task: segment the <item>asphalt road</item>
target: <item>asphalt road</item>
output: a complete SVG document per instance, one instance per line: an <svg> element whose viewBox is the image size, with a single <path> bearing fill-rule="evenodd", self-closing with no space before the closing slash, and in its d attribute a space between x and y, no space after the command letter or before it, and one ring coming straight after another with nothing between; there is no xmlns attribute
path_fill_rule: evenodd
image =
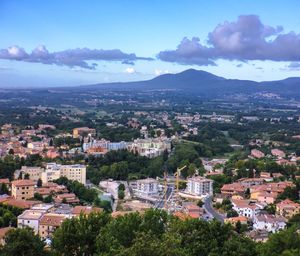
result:
<svg viewBox="0 0 300 256"><path fill-rule="evenodd" d="M212 197L207 197L204 202L204 203L203 207L208 214L219 221L223 223L224 223L224 216L223 216L214 210L213 206L212 205Z"/></svg>
<svg viewBox="0 0 300 256"><path fill-rule="evenodd" d="M165 195L163 195L163 196L159 201L158 203L157 201L155 208L160 208L160 209L164 208L164 201ZM168 185L166 192L167 197L166 195L167 200L169 200L170 196L171 196L173 191L173 187Z"/></svg>

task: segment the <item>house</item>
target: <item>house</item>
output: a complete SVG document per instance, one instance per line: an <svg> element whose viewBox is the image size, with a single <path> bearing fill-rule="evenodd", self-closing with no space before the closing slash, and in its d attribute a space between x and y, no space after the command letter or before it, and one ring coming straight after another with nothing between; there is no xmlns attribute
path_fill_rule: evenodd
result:
<svg viewBox="0 0 300 256"><path fill-rule="evenodd" d="M182 204L183 208L183 212L188 216L191 218L195 218L197 219L201 218L204 212L202 208L201 208L195 204L190 202L186 202Z"/></svg>
<svg viewBox="0 0 300 256"><path fill-rule="evenodd" d="M271 193L275 193L279 194L283 192L286 187L293 187L294 185L293 183L288 181L283 181L285 182L277 182L268 183L261 185L256 185L251 187L250 189L251 197L249 197L253 200L257 200L258 196L263 192Z"/></svg>
<svg viewBox="0 0 300 256"><path fill-rule="evenodd" d="M63 222L68 216L63 214L49 213L45 213L41 219L40 218L39 227L39 236L43 239L51 238L55 230L59 227L60 227Z"/></svg>
<svg viewBox="0 0 300 256"><path fill-rule="evenodd" d="M76 204L80 202L80 201L76 196L74 193L67 193L63 194L60 194L56 195L55 200L54 198L55 203L59 203Z"/></svg>
<svg viewBox="0 0 300 256"><path fill-rule="evenodd" d="M35 182L31 180L16 180L11 182L11 192L13 197L18 200L24 200L29 199L34 197L34 190Z"/></svg>
<svg viewBox="0 0 300 256"><path fill-rule="evenodd" d="M264 181L269 182L273 181L273 176L272 178L271 173L267 172L260 172L260 178L264 179Z"/></svg>
<svg viewBox="0 0 300 256"><path fill-rule="evenodd" d="M17 225L18 223L18 228L23 228L28 227L33 229L36 235L37 234L39 233L39 223L45 212L46 211L34 210L25 210L22 214L18 216Z"/></svg>
<svg viewBox="0 0 300 256"><path fill-rule="evenodd" d="M239 179L238 181L242 186L246 188L250 188L252 186L256 185L260 185L264 183L264 179L260 178L241 178L243 179Z"/></svg>
<svg viewBox="0 0 300 256"><path fill-rule="evenodd" d="M187 186L185 192L185 193L197 196L208 196L213 194L213 180L209 179L199 176L195 176L191 178L188 178L187 182Z"/></svg>
<svg viewBox="0 0 300 256"><path fill-rule="evenodd" d="M290 218L296 214L300 213L300 204L292 201L290 199L286 199L276 204L276 212L280 215L286 218Z"/></svg>
<svg viewBox="0 0 300 256"><path fill-rule="evenodd" d="M266 192L262 191L263 192L259 192L257 196L257 202L262 203L269 204L273 204L277 198L278 194L278 193L275 192L273 193Z"/></svg>
<svg viewBox="0 0 300 256"><path fill-rule="evenodd" d="M237 225L235 224L239 222L242 224L247 224L248 222L248 218L244 216L240 216L236 217L227 218L223 221L226 223L229 223L233 225L233 226Z"/></svg>
<svg viewBox="0 0 300 256"><path fill-rule="evenodd" d="M6 199L0 201L0 203L11 206L23 209L29 209L34 205L40 203L40 201L30 200L22 200L18 199L18 200L11 197L7 198L4 198Z"/></svg>
<svg viewBox="0 0 300 256"><path fill-rule="evenodd" d="M233 209L240 215L238 216L244 216L250 219L253 219L255 215L256 215L265 207L262 205L257 203L253 203L248 200L232 200Z"/></svg>
<svg viewBox="0 0 300 256"><path fill-rule="evenodd" d="M286 219L283 217L279 215L273 215L265 213L262 213L255 216L254 217L253 222L253 226L254 230L265 230L265 231L274 233L285 228L286 226Z"/></svg>
<svg viewBox="0 0 300 256"><path fill-rule="evenodd" d="M265 154L259 150L255 149L252 149L251 152L251 156L255 158L261 158L265 157Z"/></svg>
<svg viewBox="0 0 300 256"><path fill-rule="evenodd" d="M284 151L277 149L272 149L271 152L272 155L279 158L285 158L286 155Z"/></svg>
<svg viewBox="0 0 300 256"><path fill-rule="evenodd" d="M252 231L248 232L247 236L251 239L256 242L266 242L268 240L269 234L266 230L250 230Z"/></svg>
<svg viewBox="0 0 300 256"><path fill-rule="evenodd" d="M233 183L229 184L224 184L221 189L221 194L231 196L236 194L241 195L243 195L245 191L245 187L242 184L238 183Z"/></svg>

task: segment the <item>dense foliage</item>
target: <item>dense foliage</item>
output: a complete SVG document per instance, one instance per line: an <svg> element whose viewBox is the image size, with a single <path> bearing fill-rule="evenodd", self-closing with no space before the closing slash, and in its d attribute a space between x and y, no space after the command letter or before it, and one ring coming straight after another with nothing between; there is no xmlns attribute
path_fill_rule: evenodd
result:
<svg viewBox="0 0 300 256"><path fill-rule="evenodd" d="M199 255L208 256L294 256L299 255L300 245L300 236L295 226L272 235L266 243L256 243L239 233L238 228L234 229L230 224L224 225L216 221L208 222L197 219L188 219L183 221L164 212L159 210L148 210L142 215L137 213L133 213L113 218L109 214L103 213L91 214L87 216L82 215L78 218L67 219L54 233L51 249L48 253L54 256L77 256L81 255L90 256L94 255L105 256L125 256L129 255L138 256L197 256ZM1 250L1 255L47 255L43 248L44 244L31 230L25 229L17 229L9 232L5 239L6 244Z"/></svg>

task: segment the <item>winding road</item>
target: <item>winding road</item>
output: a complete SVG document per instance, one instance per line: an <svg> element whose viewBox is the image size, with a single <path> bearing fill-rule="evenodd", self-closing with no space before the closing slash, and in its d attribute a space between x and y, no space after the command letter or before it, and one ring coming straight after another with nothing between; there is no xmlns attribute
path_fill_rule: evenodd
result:
<svg viewBox="0 0 300 256"><path fill-rule="evenodd" d="M224 218L224 216L220 214L216 211L215 210L212 205L212 197L210 197L212 196L208 197L204 200L204 204L203 207L208 214L212 217L216 219L222 223L224 223L225 216Z"/></svg>

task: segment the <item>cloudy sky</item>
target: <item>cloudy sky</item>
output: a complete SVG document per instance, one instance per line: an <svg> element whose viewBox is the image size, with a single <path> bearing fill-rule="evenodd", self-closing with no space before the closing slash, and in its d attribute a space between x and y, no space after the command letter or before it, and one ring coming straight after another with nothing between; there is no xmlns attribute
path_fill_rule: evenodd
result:
<svg viewBox="0 0 300 256"><path fill-rule="evenodd" d="M216 0L203 1L195 0L112 0L108 1L100 0L54 0L42 1L26 0L22 1L12 0L0 0L0 87L39 86L63 86L118 81L132 81L149 79L161 74L179 72L189 68L205 70L227 78L249 79L258 81L267 80L277 80L292 76L300 76L300 7L299 0L228 0L224 1Z"/></svg>

